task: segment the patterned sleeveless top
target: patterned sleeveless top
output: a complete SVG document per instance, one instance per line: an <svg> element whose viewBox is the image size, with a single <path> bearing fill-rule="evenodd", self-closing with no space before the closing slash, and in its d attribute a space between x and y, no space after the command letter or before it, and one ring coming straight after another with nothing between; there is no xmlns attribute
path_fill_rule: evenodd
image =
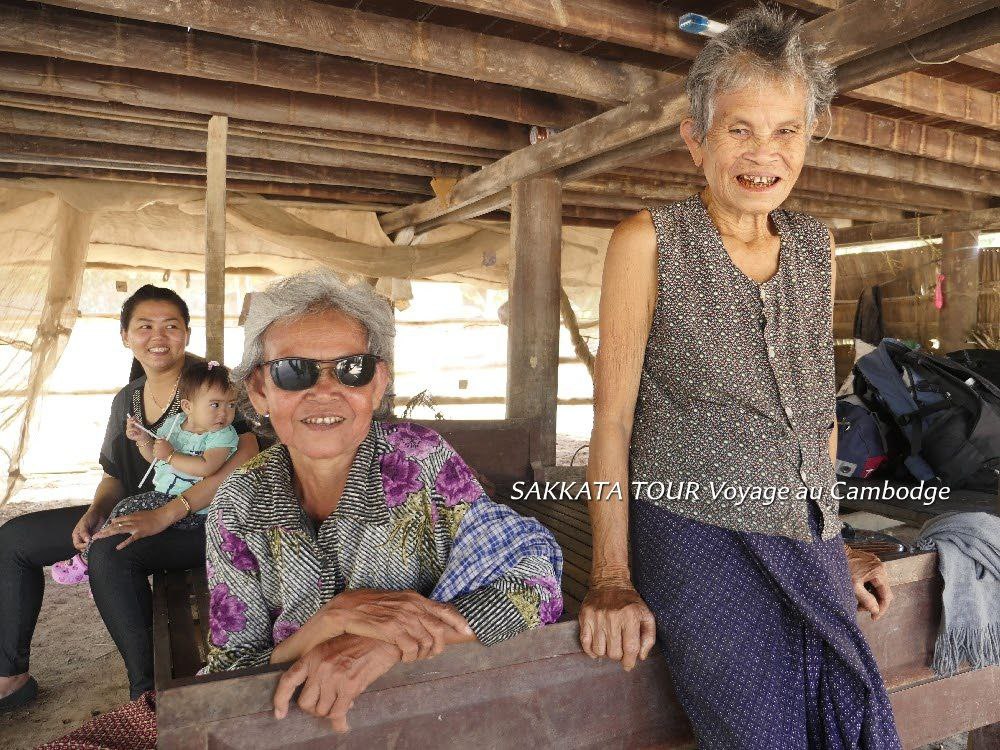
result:
<svg viewBox="0 0 1000 750"><path fill-rule="evenodd" d="M778 209L770 215L781 241L777 274L763 284L750 279L732 262L699 194L683 201L650 209L656 234L658 279L657 298L643 363L630 448L630 479L635 497L693 519L738 531L774 534L810 542L809 501L817 502L823 516L822 538L829 539L839 534L838 503L831 490L836 480L828 448L829 434L835 423L835 385L832 328L830 238L825 225L811 217Z"/></svg>

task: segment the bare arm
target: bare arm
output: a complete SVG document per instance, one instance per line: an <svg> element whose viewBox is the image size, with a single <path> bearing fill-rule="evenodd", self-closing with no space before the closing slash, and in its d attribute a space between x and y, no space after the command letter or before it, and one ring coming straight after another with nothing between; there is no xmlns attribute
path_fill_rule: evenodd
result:
<svg viewBox="0 0 1000 750"><path fill-rule="evenodd" d="M600 483L608 482L602 494L607 498L613 486L621 489L620 499L592 499L588 504L593 536L593 564L590 587L579 616L581 646L590 657L607 657L621 661L624 668L630 671L638 658L646 658L655 641L655 619L632 585L628 553L628 505L629 489L628 456L642 364L656 301L656 239L650 215L645 211L626 220L615 229L606 255L600 306L600 344L595 363L595 412L587 476L592 498L599 498Z"/></svg>
<svg viewBox="0 0 1000 750"><path fill-rule="evenodd" d="M605 498L614 482L621 488L623 500L592 500L588 505L593 533L593 562L592 583L606 578L629 580L628 545L628 453L642 364L656 300L656 259L655 236L649 213L642 212L619 225L614 231L607 252L603 276L600 309L600 344L595 363L594 419L587 476L592 498L598 497L598 486L594 482L612 482L603 490Z"/></svg>

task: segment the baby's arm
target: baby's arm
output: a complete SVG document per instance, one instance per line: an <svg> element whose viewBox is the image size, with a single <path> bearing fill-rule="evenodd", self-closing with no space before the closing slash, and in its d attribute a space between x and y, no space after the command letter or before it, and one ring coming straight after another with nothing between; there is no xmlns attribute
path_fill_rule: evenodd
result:
<svg viewBox="0 0 1000 750"><path fill-rule="evenodd" d="M186 474L203 478L210 476L219 470L231 455L232 449L225 447L209 448L201 455L193 455L175 451L168 461L170 466Z"/></svg>

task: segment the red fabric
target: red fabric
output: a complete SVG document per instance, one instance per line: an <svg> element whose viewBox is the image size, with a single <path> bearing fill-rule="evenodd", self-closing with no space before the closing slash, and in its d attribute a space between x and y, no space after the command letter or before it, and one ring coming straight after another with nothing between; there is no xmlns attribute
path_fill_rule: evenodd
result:
<svg viewBox="0 0 1000 750"><path fill-rule="evenodd" d="M137 699L93 719L81 727L52 742L40 746L35 750L155 750L157 737L155 706L155 691L149 691Z"/></svg>

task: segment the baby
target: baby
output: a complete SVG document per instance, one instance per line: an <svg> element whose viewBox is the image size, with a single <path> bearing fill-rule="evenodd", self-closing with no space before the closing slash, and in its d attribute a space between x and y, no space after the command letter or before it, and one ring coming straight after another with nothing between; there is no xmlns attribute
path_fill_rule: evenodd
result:
<svg viewBox="0 0 1000 750"><path fill-rule="evenodd" d="M156 439L130 415L127 419L125 435L136 443L138 450L146 460L155 465L153 491L127 497L116 505L104 527L108 527L116 518L161 507L202 479L215 473L237 450L239 437L232 425L236 411L236 394L227 368L216 362L196 362L185 369L178 383L181 412L166 419L156 432ZM87 551L68 560L52 565L52 577L58 584L75 584L87 580ZM203 525L207 507L176 522L172 528L195 529Z"/></svg>

